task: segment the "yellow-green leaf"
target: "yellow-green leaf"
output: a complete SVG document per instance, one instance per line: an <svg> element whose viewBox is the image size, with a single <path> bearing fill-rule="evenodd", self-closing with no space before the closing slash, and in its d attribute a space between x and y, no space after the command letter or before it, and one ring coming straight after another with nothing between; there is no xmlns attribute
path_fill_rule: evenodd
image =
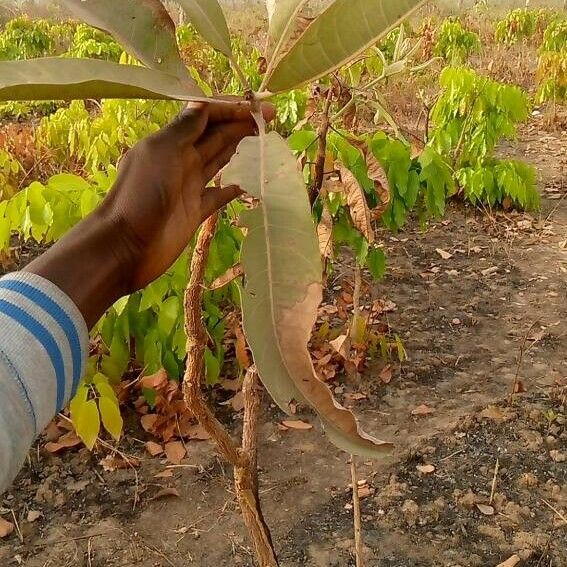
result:
<svg viewBox="0 0 567 567"><path fill-rule="evenodd" d="M107 397L101 397L99 399L99 403L100 417L101 415L103 425L107 432L117 441L119 441L123 428L123 420L118 405L114 400Z"/></svg>
<svg viewBox="0 0 567 567"><path fill-rule="evenodd" d="M210 45L227 56L231 58L232 51L229 30L221 6L217 0L177 0L186 13L191 22L196 29Z"/></svg>
<svg viewBox="0 0 567 567"><path fill-rule="evenodd" d="M23 61L8 61L0 62L0 101L21 100L61 100L110 98L129 99L136 98L155 99L199 100L204 101L208 100L196 85L161 72L132 65L123 65L101 60L62 58L40 58Z"/></svg>
<svg viewBox="0 0 567 567"><path fill-rule="evenodd" d="M91 400L86 402L82 405L74 422L76 432L88 449L92 450L96 442L100 429L100 417L98 408L95 400Z"/></svg>
<svg viewBox="0 0 567 567"><path fill-rule="evenodd" d="M100 373L97 373L93 379L93 383L101 398L105 398L113 403L118 406L119 402L115 392L111 386L107 377Z"/></svg>
<svg viewBox="0 0 567 567"><path fill-rule="evenodd" d="M85 22L109 33L132 54L148 67L185 79L188 77L187 70L181 59L178 49L175 31L175 24L160 0L61 0L78 18Z"/></svg>
<svg viewBox="0 0 567 567"><path fill-rule="evenodd" d="M81 382L74 397L72 399L70 403L70 415L73 425L77 430L78 418L82 408L86 402L88 397L89 387L83 382Z"/></svg>
<svg viewBox="0 0 567 567"><path fill-rule="evenodd" d="M332 442L349 453L377 457L391 448L391 444L372 438L361 431L352 413L337 403L326 385L317 378L307 347L322 296L322 268L318 241L306 190L295 160L286 143L276 132L243 139L236 154L224 173L223 184L238 185L260 201L258 206L243 213L241 221L248 231L243 243L241 260L246 274L246 284L242 294L243 324L259 374L267 389L282 410L291 413L290 406L293 400L307 402L319 415Z"/></svg>
<svg viewBox="0 0 567 567"><path fill-rule="evenodd" d="M306 29L267 77L267 89L273 92L285 91L321 77L344 65L370 47L424 3L424 0L334 0Z"/></svg>

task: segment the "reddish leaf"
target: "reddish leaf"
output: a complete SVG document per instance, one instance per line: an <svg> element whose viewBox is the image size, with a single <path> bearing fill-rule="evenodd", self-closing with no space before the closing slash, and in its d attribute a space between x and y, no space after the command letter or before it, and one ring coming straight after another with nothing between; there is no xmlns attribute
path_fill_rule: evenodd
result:
<svg viewBox="0 0 567 567"><path fill-rule="evenodd" d="M186 450L184 446L181 442L177 441L173 441L165 444L165 451L167 459L173 464L177 465L180 464L183 459L186 455Z"/></svg>
<svg viewBox="0 0 567 567"><path fill-rule="evenodd" d="M159 444L152 441L148 441L145 445L145 447L149 454L153 457L154 457L163 453L164 451L163 447Z"/></svg>
<svg viewBox="0 0 567 567"><path fill-rule="evenodd" d="M285 420L281 422L284 427L288 429L301 430L309 430L313 428L312 424L299 420Z"/></svg>
<svg viewBox="0 0 567 567"><path fill-rule="evenodd" d="M0 538L4 538L8 536L12 533L13 533L15 527L12 523L7 521L0 517Z"/></svg>

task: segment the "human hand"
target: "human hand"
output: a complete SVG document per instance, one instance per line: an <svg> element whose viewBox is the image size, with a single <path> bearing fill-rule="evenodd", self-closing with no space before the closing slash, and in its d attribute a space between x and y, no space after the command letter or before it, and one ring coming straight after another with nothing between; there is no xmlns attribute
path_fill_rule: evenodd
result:
<svg viewBox="0 0 567 567"><path fill-rule="evenodd" d="M138 144L128 152L120 163L118 179L102 204L45 253L28 265L25 270L35 273L53 282L73 300L83 315L88 326L92 326L117 299L144 287L165 272L175 261L187 245L201 223L214 212L241 193L239 187L205 188L231 158L241 140L255 132L255 124L248 107L225 103L190 104L174 122ZM266 120L274 119L275 112L273 106L267 105L262 108Z"/></svg>
<svg viewBox="0 0 567 567"><path fill-rule="evenodd" d="M243 138L254 134L256 127L248 107L219 103L205 104L200 103L189 105L175 121L154 135L142 141L129 151L120 163L118 180L100 210L118 226L125 269L131 269L131 291L142 288L165 272L179 256L203 221L241 193L239 187L209 188L205 187L229 161ZM274 109L269 104L263 109L266 120L274 119Z"/></svg>

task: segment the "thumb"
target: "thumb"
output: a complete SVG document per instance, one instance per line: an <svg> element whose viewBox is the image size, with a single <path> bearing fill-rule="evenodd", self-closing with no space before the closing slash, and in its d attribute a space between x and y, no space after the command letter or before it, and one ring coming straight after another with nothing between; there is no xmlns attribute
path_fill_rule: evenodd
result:
<svg viewBox="0 0 567 567"><path fill-rule="evenodd" d="M203 219L207 218L216 211L223 207L230 202L244 193L238 186L230 185L231 186L221 187L206 188L202 196L202 215Z"/></svg>

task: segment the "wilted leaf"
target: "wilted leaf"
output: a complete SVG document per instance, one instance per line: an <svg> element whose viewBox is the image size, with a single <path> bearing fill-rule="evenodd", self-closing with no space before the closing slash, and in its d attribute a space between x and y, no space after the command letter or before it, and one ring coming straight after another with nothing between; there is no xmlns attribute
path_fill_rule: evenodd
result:
<svg viewBox="0 0 567 567"><path fill-rule="evenodd" d="M350 343L349 339L347 335L340 335L335 339L330 341L329 343L334 349L334 350L344 358L348 358L350 347Z"/></svg>
<svg viewBox="0 0 567 567"><path fill-rule="evenodd" d="M307 347L322 296L322 269L319 249L309 203L303 180L297 169L294 157L283 138L274 132L245 139L240 144L236 155L224 172L223 181L225 185L237 185L261 201L257 207L242 214L241 223L249 230L242 247L241 259L246 275L246 285L242 293L243 320L245 332L262 381L280 408L288 414L290 401L306 402L318 412L329 436L336 445L350 453L376 457L391 448L391 444L374 439L361 432L353 415L335 401L328 387L317 378Z"/></svg>
<svg viewBox="0 0 567 567"><path fill-rule="evenodd" d="M12 523L7 521L0 517L0 538L4 538L10 535L14 531L15 527Z"/></svg>
<svg viewBox="0 0 567 567"><path fill-rule="evenodd" d="M50 442L45 445L45 449L50 453L58 453L64 449L71 448L77 446L81 444L81 440L74 431L67 433L58 439L57 442Z"/></svg>
<svg viewBox="0 0 567 567"><path fill-rule="evenodd" d="M374 242L374 232L372 226L370 212L363 189L352 172L343 166L340 166L340 173L351 217L355 226L365 237L369 243Z"/></svg>
<svg viewBox="0 0 567 567"><path fill-rule="evenodd" d="M158 372L152 375L142 377L139 383L140 387L144 388L153 389L158 389L166 385L168 381L168 377L167 373L164 369L160 369Z"/></svg>
<svg viewBox="0 0 567 567"><path fill-rule="evenodd" d="M118 0L60 0L69 8L73 14L85 22L109 33L133 55L148 67L185 79L189 77L187 70L181 59L178 49L175 32L175 25L162 3L158 0Z"/></svg>
<svg viewBox="0 0 567 567"><path fill-rule="evenodd" d="M190 439L195 440L200 440L202 441L210 439L210 434L206 431L202 425L197 424L188 428L187 432Z"/></svg>
<svg viewBox="0 0 567 567"><path fill-rule="evenodd" d="M424 3L424 0L399 0L395 2L388 0L335 0L305 30L268 76L267 87L272 92L284 91L319 78L342 66L373 45L383 36Z"/></svg>
<svg viewBox="0 0 567 567"><path fill-rule="evenodd" d="M171 75L138 66L118 64L102 60L62 58L53 57L18 61L0 61L0 101L29 100L64 100L114 98L123 99L166 99L207 101L208 100L196 85L189 84Z"/></svg>
<svg viewBox="0 0 567 567"><path fill-rule="evenodd" d="M244 396L242 391L240 391L234 396L226 401L221 403L220 405L230 405L234 411L238 412L244 408Z"/></svg>
<svg viewBox="0 0 567 567"><path fill-rule="evenodd" d="M331 258L333 253L333 241L332 237L333 221L331 214L327 206L324 204L321 218L317 228L317 233L319 241L319 247L321 255L326 258Z"/></svg>
<svg viewBox="0 0 567 567"><path fill-rule="evenodd" d="M151 441L147 441L149 442L146 442L145 447L149 454L153 457L157 456L163 453L164 451L163 447L159 444L155 442Z"/></svg>
<svg viewBox="0 0 567 567"><path fill-rule="evenodd" d="M494 515L495 511L493 507L489 505L477 503L476 506L477 508L483 515L490 516Z"/></svg>
<svg viewBox="0 0 567 567"><path fill-rule="evenodd" d="M235 265L230 268L223 274L217 278L210 284L209 289L214 290L220 289L224 287L245 273L240 263Z"/></svg>
<svg viewBox="0 0 567 567"><path fill-rule="evenodd" d="M34 510L29 510L27 516L27 520L30 524L38 520L41 516L42 515L40 511Z"/></svg>
<svg viewBox="0 0 567 567"><path fill-rule="evenodd" d="M453 257L453 254L450 253L442 249L438 248L436 248L436 251L442 259L447 260Z"/></svg>
<svg viewBox="0 0 567 567"><path fill-rule="evenodd" d="M154 478L170 478L174 476L174 472L170 469L169 469L162 471L154 475Z"/></svg>
<svg viewBox="0 0 567 567"><path fill-rule="evenodd" d="M496 567L514 567L520 563L522 559L517 555L515 554L503 562L497 565Z"/></svg>
<svg viewBox="0 0 567 567"><path fill-rule="evenodd" d="M388 384L391 382L392 376L392 368L389 364L384 367L380 373L380 379L383 383Z"/></svg>
<svg viewBox="0 0 567 567"><path fill-rule="evenodd" d="M143 428L146 432L153 432L155 426L158 419L158 415L154 414L146 414L141 417L140 421Z"/></svg>
<svg viewBox="0 0 567 567"><path fill-rule="evenodd" d="M113 472L117 470L122 470L135 467L139 467L141 465L141 461L134 457L123 457L118 454L110 454L103 458L99 463L103 468L107 472Z"/></svg>
<svg viewBox="0 0 567 567"><path fill-rule="evenodd" d="M186 455L186 450L184 446L181 442L177 441L173 441L165 444L165 453L167 458L171 463L176 465L180 464L183 459Z"/></svg>
<svg viewBox="0 0 567 567"><path fill-rule="evenodd" d="M230 58L232 54L230 36L227 24L221 7L218 0L177 0L186 13L191 23L195 28L211 46Z"/></svg>
<svg viewBox="0 0 567 567"><path fill-rule="evenodd" d="M479 413L480 417L485 419L489 419L496 422L501 423L507 420L507 416L501 409L494 405L490 405Z"/></svg>
<svg viewBox="0 0 567 567"><path fill-rule="evenodd" d="M235 348L236 358L239 364L242 369L247 369L251 366L252 362L248 353L245 336L240 325L236 325L235 330L236 339Z"/></svg>
<svg viewBox="0 0 567 567"><path fill-rule="evenodd" d="M416 416L422 416L431 414L435 412L435 409L428 406L424 404L421 404L415 408L411 411L411 415Z"/></svg>
<svg viewBox="0 0 567 567"><path fill-rule="evenodd" d="M285 427L289 429L300 430L310 430L314 427L312 424L299 420L285 420L281 422Z"/></svg>
<svg viewBox="0 0 567 567"><path fill-rule="evenodd" d="M434 465L428 464L425 465L418 465L417 464L416 469L423 474L430 474L432 473L436 470Z"/></svg>

